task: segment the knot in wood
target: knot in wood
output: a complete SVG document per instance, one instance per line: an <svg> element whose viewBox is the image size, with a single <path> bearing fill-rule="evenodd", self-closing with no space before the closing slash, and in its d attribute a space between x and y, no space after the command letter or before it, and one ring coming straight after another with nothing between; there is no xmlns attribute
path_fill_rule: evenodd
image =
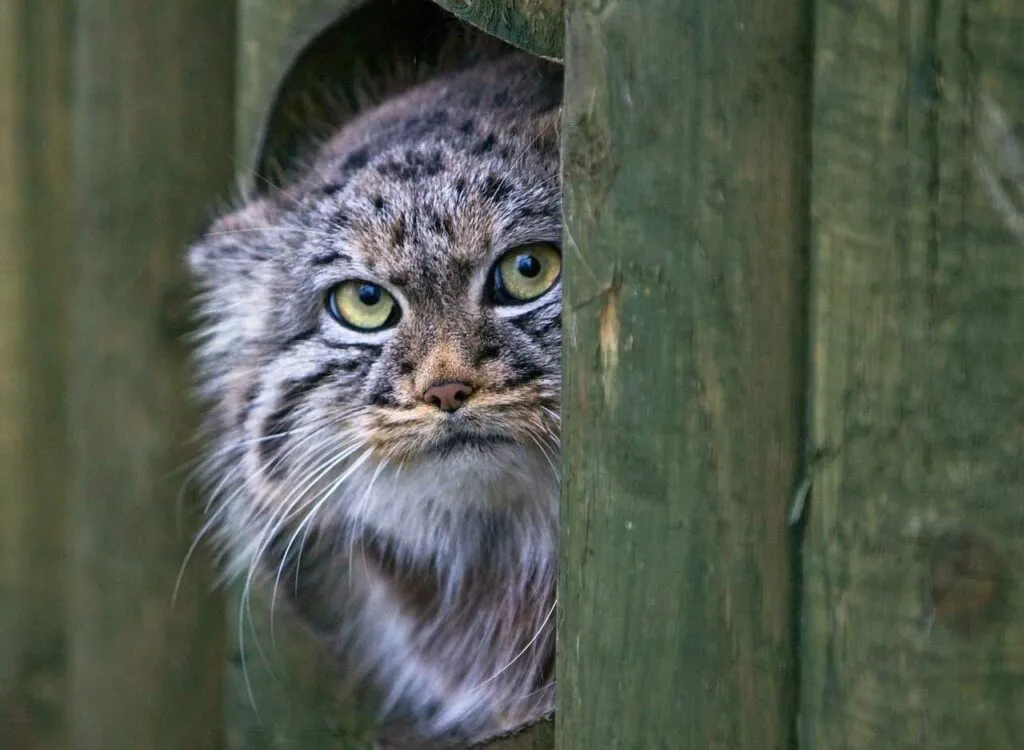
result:
<svg viewBox="0 0 1024 750"><path fill-rule="evenodd" d="M987 540L977 534L964 532L945 536L937 541L931 563L930 601L933 620L936 624L951 628L968 639L981 633L994 619L1003 588L1003 564Z"/></svg>

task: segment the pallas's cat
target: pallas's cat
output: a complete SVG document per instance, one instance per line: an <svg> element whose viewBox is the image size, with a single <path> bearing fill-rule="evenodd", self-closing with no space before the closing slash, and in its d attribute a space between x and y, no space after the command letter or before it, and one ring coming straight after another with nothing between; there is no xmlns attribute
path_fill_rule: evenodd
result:
<svg viewBox="0 0 1024 750"><path fill-rule="evenodd" d="M264 584L292 603L337 660L340 673L374 685L389 716L423 737L439 737L463 744L519 727L553 710L554 619L559 473L561 215L558 134L562 79L559 66L509 52L413 87L352 119L323 145L313 162L280 190L266 191L220 219L190 248L189 263L199 285L202 318L196 360L201 395L207 404L208 528L219 545L227 572Z"/></svg>

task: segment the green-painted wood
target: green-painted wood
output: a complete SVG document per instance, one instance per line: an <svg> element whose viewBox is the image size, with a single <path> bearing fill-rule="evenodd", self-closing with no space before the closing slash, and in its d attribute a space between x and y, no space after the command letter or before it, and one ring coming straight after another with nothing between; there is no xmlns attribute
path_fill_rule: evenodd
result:
<svg viewBox="0 0 1024 750"><path fill-rule="evenodd" d="M23 10L17 3L4 3L0 8L0 270L0 363L0 403L4 412L0 424L0 511L3 521L0 525L0 638L5 645L8 657L0 661L0 695L4 695L4 716L10 713L8 696L17 684L22 643L18 616L23 549L21 531L25 502L24 478L20 475L23 453L19 427L27 421L23 408L24 375L17 366L22 331L25 326L23 310L25 253L21 237L22 216L24 212L20 156L22 144L22 107L18 63L22 54L17 34Z"/></svg>
<svg viewBox="0 0 1024 750"><path fill-rule="evenodd" d="M182 251L204 220L209 203L231 186L234 100L235 3L230 0L91 0L75 3L73 56L74 192L73 284L69 290L72 329L70 403L73 541L69 562L72 725L69 746L79 750L122 748L215 748L222 737L223 605L213 593L203 551L193 557L173 602L176 578L195 530L192 497L179 498L190 461L195 419L189 406L190 380L185 366L188 286Z"/></svg>
<svg viewBox="0 0 1024 750"><path fill-rule="evenodd" d="M71 198L70 171L70 126L68 92L70 33L69 3L62 0L46 3L21 0L0 4L0 339L0 746L14 750L66 747L66 633L65 626L67 483L65 416L66 324Z"/></svg>
<svg viewBox="0 0 1024 750"><path fill-rule="evenodd" d="M427 0L389 0L385 2L342 0L291 3L245 0L242 4L242 31L238 128L240 181L246 188L265 189L280 182L307 161L312 151L365 103L387 94L395 82L408 78L410 68L429 72L451 61L443 54L444 42L455 23L451 16Z"/></svg>
<svg viewBox="0 0 1024 750"><path fill-rule="evenodd" d="M809 13L801 0L641 0L619 3L567 2L566 100L563 118L563 158L566 201L563 412L563 553L560 573L557 737L562 750L606 748L788 749L793 746L794 677L791 554L786 517L799 466L803 392L807 108L809 92Z"/></svg>
<svg viewBox="0 0 1024 750"><path fill-rule="evenodd" d="M807 531L802 675L802 737L804 748L864 749L1007 750L1024 747L1024 340L1024 6L1017 0L906 2L872 0L857 3L821 2L817 9L814 123L812 406L812 440L816 457Z"/></svg>
<svg viewBox="0 0 1024 750"><path fill-rule="evenodd" d="M434 0L440 5L469 23L507 42L536 55L554 60L561 60L563 56L564 40L564 25L563 0Z"/></svg>
<svg viewBox="0 0 1024 750"><path fill-rule="evenodd" d="M553 718L541 722L513 735L493 740L481 746L487 750L553 750L555 746L555 723Z"/></svg>
<svg viewBox="0 0 1024 750"><path fill-rule="evenodd" d="M285 78L300 53L334 20L340 18L365 4L368 0L239 0L238 93L236 127L236 140L241 176L245 183L252 182L252 168L260 162L264 148L265 128L269 121L269 115Z"/></svg>

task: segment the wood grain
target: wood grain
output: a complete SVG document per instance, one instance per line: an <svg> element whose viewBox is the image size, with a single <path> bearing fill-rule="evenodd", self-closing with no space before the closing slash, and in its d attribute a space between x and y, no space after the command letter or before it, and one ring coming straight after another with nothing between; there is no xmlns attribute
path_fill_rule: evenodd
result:
<svg viewBox="0 0 1024 750"><path fill-rule="evenodd" d="M806 552L801 724L804 747L841 749L900 748L1007 750L1024 746L1024 424L1024 199L1024 6L1014 0L909 2L876 0L854 4L829 0L818 4L814 115L812 436L815 459Z"/></svg>
<svg viewBox="0 0 1024 750"><path fill-rule="evenodd" d="M66 424L66 367L71 195L71 141L69 89L70 3L62 0L46 3L21 0L0 4L0 657L0 746L14 750L61 748L67 745L66 641L67 447Z"/></svg>
<svg viewBox="0 0 1024 750"><path fill-rule="evenodd" d="M69 746L79 750L122 748L215 748L222 736L223 603L214 595L202 552L192 559L175 600L175 581L195 530L192 498L179 499L192 456L194 415L189 407L190 380L185 367L189 291L183 263L185 247L204 222L209 204L229 189L232 172L235 3L231 0L95 0L76 4L73 47L74 189L73 285L69 293L72 329L70 403L72 533L69 627L70 631L72 722Z"/></svg>
<svg viewBox="0 0 1024 750"><path fill-rule="evenodd" d="M264 154L266 131L275 102L279 97L286 78L302 51L334 21L365 5L368 0L238 0L238 89L236 127L236 141L241 184L253 185L253 173L260 169Z"/></svg>
<svg viewBox="0 0 1024 750"><path fill-rule="evenodd" d="M566 92L563 145L565 196L564 424L563 551L560 581L558 747L567 750L601 748L791 748L795 689L791 554L786 517L800 462L804 391L804 322L809 34L807 7L791 0L592 2L567 2Z"/></svg>
<svg viewBox="0 0 1024 750"><path fill-rule="evenodd" d="M564 44L564 0L434 0L440 5L467 22L515 46L542 57L553 60L562 60Z"/></svg>

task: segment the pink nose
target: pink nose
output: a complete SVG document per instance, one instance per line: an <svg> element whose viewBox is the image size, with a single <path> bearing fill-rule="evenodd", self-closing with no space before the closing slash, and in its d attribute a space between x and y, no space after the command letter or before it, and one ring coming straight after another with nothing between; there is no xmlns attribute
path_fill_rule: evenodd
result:
<svg viewBox="0 0 1024 750"><path fill-rule="evenodd" d="M424 401L446 412L453 412L461 407L474 390L470 385L462 382L444 382L435 384L428 389L423 396Z"/></svg>

